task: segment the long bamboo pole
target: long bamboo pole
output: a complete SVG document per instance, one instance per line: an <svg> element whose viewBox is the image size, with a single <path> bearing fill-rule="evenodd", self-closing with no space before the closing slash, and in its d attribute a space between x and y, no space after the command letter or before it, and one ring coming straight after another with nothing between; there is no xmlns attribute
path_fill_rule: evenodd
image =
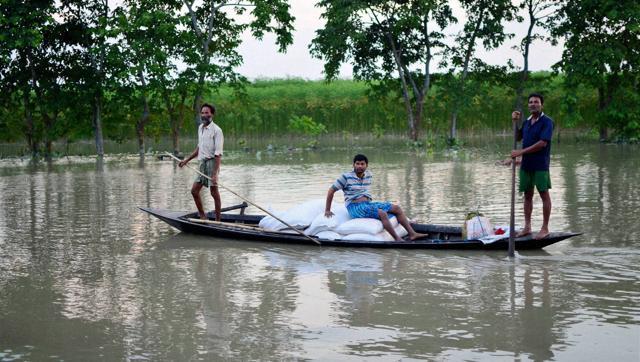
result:
<svg viewBox="0 0 640 362"><path fill-rule="evenodd" d="M511 195L510 226L509 231L510 231L508 247L508 256L511 258L515 257L515 197L516 163L516 158L512 157L511 164L512 171L511 176ZM518 133L518 127L517 122L513 122L513 129L514 135L513 150L517 149Z"/></svg>
<svg viewBox="0 0 640 362"><path fill-rule="evenodd" d="M223 185L218 181L216 185L222 188L238 197L269 215L278 221L310 240L319 245L322 245L319 241L303 233L303 232L284 221L265 209L254 203L250 200L235 192L227 187ZM210 180L213 181L210 176L204 174L190 165L186 164L187 168L188 167L200 175ZM166 151L165 154L171 157L176 161L181 162L181 160L174 155Z"/></svg>

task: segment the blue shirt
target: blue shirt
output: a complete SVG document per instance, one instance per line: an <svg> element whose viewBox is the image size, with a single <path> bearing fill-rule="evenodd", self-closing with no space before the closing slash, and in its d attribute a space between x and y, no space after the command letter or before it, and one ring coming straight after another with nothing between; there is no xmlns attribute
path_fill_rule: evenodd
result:
<svg viewBox="0 0 640 362"><path fill-rule="evenodd" d="M354 200L364 196L371 199L371 196L369 192L369 188L372 183L372 175L368 170L364 172L363 178L359 178L354 171L344 173L333 183L332 188L337 191L342 189L345 199L345 206L347 206Z"/></svg>
<svg viewBox="0 0 640 362"><path fill-rule="evenodd" d="M543 113L542 112L539 118L534 124L531 124L531 116L523 123L522 134L522 147L523 149L533 145L542 139L547 142L547 146L537 152L524 154L522 158L521 169L527 171L548 171L550 163L550 155L552 134L554 125L552 119Z"/></svg>

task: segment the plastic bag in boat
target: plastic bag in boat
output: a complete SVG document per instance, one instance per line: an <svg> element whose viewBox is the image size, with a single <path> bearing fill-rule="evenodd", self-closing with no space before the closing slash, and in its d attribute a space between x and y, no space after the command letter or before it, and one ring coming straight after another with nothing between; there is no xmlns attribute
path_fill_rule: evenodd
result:
<svg viewBox="0 0 640 362"><path fill-rule="evenodd" d="M467 215L465 222L462 229L462 235L463 239L468 239L468 240L481 238L487 236L494 234L493 228L489 219L481 214L482 213L472 212Z"/></svg>

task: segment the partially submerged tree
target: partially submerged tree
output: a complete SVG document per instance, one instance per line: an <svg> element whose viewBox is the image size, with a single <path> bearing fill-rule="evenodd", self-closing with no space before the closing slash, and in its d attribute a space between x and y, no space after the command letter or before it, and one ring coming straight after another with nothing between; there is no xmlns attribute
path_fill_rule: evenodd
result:
<svg viewBox="0 0 640 362"><path fill-rule="evenodd" d="M466 13L466 21L462 31L458 33L452 45L447 48L443 65L448 66L453 85L452 92L453 100L453 107L451 116L449 142L455 142L457 135L457 127L459 108L463 106L468 95L464 85L471 70L481 71L486 65L475 56L478 42L482 42L485 49L495 49L512 35L504 32L503 22L511 20L515 17L515 7L511 4L511 0L461 0L461 4Z"/></svg>
<svg viewBox="0 0 640 362"><path fill-rule="evenodd" d="M559 15L555 20L560 23L552 31L556 37L565 39L565 47L561 60L556 67L565 73L570 84L582 83L595 87L598 91L599 134L602 141L608 139L608 128L613 127L624 137L640 139L640 107L637 102L640 91L640 4L633 0L614 1L610 0L565 0L562 5Z"/></svg>
<svg viewBox="0 0 640 362"><path fill-rule="evenodd" d="M536 26L547 29L552 25L545 21L554 14L558 9L559 2L552 0L524 0L520 3L519 8L526 11L528 24L526 35L522 39L518 48L522 54L523 58L523 67L521 73L520 78L516 87L516 92L515 109L522 112L523 108L523 98L529 77L529 65L530 47L533 41L547 39L541 34L533 31ZM519 17L520 22L525 20Z"/></svg>
<svg viewBox="0 0 640 362"><path fill-rule="evenodd" d="M127 67L122 79L122 88L128 89L139 105L139 114L135 119L135 130L138 141L138 152L141 157L145 154L145 128L151 118L151 97L158 94L163 100L166 93L171 93L174 79L178 76L175 63L180 61L182 52L186 49L186 30L181 29L181 18L177 16L181 6L181 1L139 0L125 0L122 7L117 8L114 15L117 26L117 36L123 40L122 48ZM173 107L170 103L166 108L172 126ZM176 143L173 149L177 149Z"/></svg>
<svg viewBox="0 0 640 362"><path fill-rule="evenodd" d="M113 10L109 6L108 0L93 0L89 1L73 0L62 1L61 15L67 23L72 24L78 30L71 34L75 38L74 52L68 61L74 69L75 82L79 90L91 106L91 122L94 134L96 152L100 158L104 155L103 116L104 103L108 100L108 90L113 89L117 84L117 77L123 73L124 62L120 45L115 38L113 19Z"/></svg>
<svg viewBox="0 0 640 362"><path fill-rule="evenodd" d="M1 21L0 26L0 58L3 64L0 70L0 90L7 95L4 102L11 103L15 107L23 111L24 122L22 128L32 157L36 157L41 151L41 143L44 143L44 157L50 159L52 152L52 143L56 135L56 124L62 111L67 107L66 96L69 86L68 76L71 72L68 62L68 49L74 45L70 36L70 25L54 18L57 9L53 1L28 2L18 1L3 1L0 6Z"/></svg>
<svg viewBox="0 0 640 362"><path fill-rule="evenodd" d="M321 0L317 5L325 9L322 18L326 20L325 27L317 31L310 48L313 56L325 61L324 70L325 75L328 80L336 79L341 65L347 62L352 63L354 77L371 83L396 81L406 109L409 138L415 141L419 139L426 97L431 85L431 63L434 56L444 47L442 30L455 20L447 1L441 0L408 1L360 0L347 1L337 0Z"/></svg>
<svg viewBox="0 0 640 362"><path fill-rule="evenodd" d="M196 83L193 107L195 115L196 124L199 124L199 110L202 103L205 81L216 88L224 82L235 83L245 80L233 70L242 63L242 58L237 49L241 42L241 34L247 30L258 39L262 39L265 33L273 32L276 36L276 42L283 52L293 41L292 34L294 17L289 12L290 6L286 0L274 0L218 1L214 0L200 3L193 0L183 0L188 11L189 25L192 32L194 46L184 54L184 60L189 67L185 75L191 74L194 78Z"/></svg>

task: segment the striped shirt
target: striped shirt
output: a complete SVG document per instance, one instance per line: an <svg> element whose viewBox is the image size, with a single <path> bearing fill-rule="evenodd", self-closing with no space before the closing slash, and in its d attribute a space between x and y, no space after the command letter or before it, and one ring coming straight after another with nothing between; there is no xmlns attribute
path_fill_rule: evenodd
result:
<svg viewBox="0 0 640 362"><path fill-rule="evenodd" d="M214 158L214 156L222 156L224 139L222 129L211 121L206 127L202 123L198 129L198 160L205 160Z"/></svg>
<svg viewBox="0 0 640 362"><path fill-rule="evenodd" d="M332 187L335 191L342 190L345 198L345 206L347 206L354 200L364 196L370 199L372 198L369 192L369 189L372 183L372 175L369 171L365 171L363 178L359 178L355 172L351 171L343 174L335 181Z"/></svg>

